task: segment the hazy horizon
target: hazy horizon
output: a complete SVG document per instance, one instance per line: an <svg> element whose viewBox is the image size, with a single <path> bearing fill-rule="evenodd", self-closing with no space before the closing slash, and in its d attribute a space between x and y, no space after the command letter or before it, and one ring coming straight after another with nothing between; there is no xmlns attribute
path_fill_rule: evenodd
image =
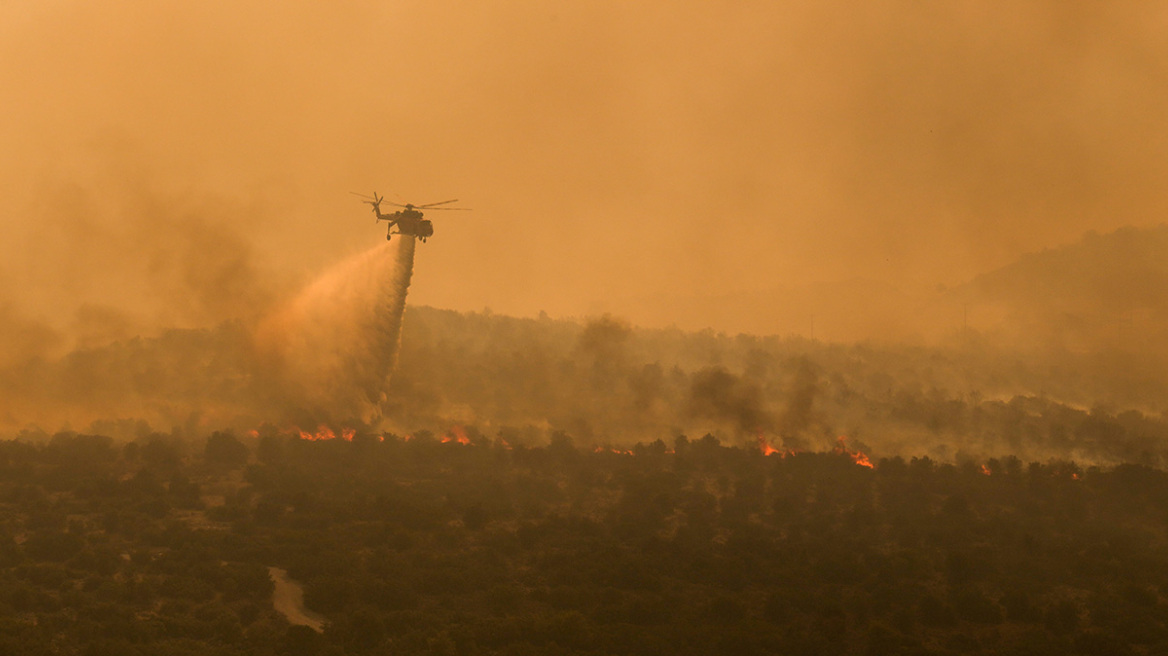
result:
<svg viewBox="0 0 1168 656"><path fill-rule="evenodd" d="M436 236L420 250L411 302L451 309L580 316L612 311L652 326L719 311L701 300L860 279L912 293L958 284L1026 253L1073 243L1085 232L1161 223L1168 200L1161 190L1168 146L1157 124L1168 104L1162 34L1168 12L1144 6L1073 3L885 3L846 11L817 3L638 6L610 3L558 6L509 1L471 7L449 3L256 3L227 7L130 1L113 4L16 2L0 7L0 78L8 101L0 105L0 189L7 199L0 296L12 312L62 328L88 321L156 326L199 325L248 312L384 237L351 191L380 191L399 201L424 202L458 198L475 212L435 214ZM709 325L757 329L751 317L725 316ZM849 332L881 337L878 322Z"/></svg>

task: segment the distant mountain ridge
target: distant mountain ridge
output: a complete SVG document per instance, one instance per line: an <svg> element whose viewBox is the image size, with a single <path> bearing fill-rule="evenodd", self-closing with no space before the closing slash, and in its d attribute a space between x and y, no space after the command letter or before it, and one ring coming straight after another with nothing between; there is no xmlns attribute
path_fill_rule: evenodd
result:
<svg viewBox="0 0 1168 656"><path fill-rule="evenodd" d="M959 289L979 296L1065 303L1075 305L1086 303L1103 308L1121 310L1135 307L1158 308L1166 306L1168 287L1168 223L1148 228L1125 227L1104 235L1091 231L1075 244L1024 255L1012 264L978 276Z"/></svg>
<svg viewBox="0 0 1168 656"><path fill-rule="evenodd" d="M1106 347L1144 347L1168 331L1168 223L1149 227L1125 227L1104 235L1092 231L1073 244L1024 255L1013 263L981 275L947 292L943 301L949 305L962 304L968 311L970 328L1018 339L1025 343L1059 346L1079 350Z"/></svg>
<svg viewBox="0 0 1168 656"><path fill-rule="evenodd" d="M714 295L667 295L614 302L605 309L646 327L672 323L684 329L802 336L841 343L869 340L931 342L975 335L999 341L999 345L1089 351L1097 348L1132 350L1156 349L1168 334L1168 223L1145 227L1128 226L1105 234L1090 232L1071 244L1022 255L1012 263L979 275L962 284L935 292L911 293L884 282L863 278L819 282L796 286L730 292Z"/></svg>
<svg viewBox="0 0 1168 656"><path fill-rule="evenodd" d="M682 329L697 331L709 329L731 333L797 335L838 342L860 341L876 334L900 334L902 321L919 303L918 299L887 283L867 278L851 278L846 280L823 281L805 285L730 292L716 295L651 297L614 305L611 311L641 326L653 326L671 322Z"/></svg>

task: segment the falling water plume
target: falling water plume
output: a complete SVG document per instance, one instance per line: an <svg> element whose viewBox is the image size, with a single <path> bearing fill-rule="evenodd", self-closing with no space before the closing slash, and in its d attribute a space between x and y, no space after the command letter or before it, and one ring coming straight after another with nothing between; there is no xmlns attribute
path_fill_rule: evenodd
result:
<svg viewBox="0 0 1168 656"><path fill-rule="evenodd" d="M379 418L389 379L396 367L406 297L411 279L416 241L413 236L403 235L398 239L352 257L323 274L257 331L257 346L268 355L277 374L275 384L287 402L295 403L297 412L339 419L358 419L369 424Z"/></svg>

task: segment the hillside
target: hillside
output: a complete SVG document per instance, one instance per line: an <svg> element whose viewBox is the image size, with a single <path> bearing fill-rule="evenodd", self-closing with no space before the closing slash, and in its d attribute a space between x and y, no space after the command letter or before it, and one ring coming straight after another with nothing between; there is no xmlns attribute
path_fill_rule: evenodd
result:
<svg viewBox="0 0 1168 656"><path fill-rule="evenodd" d="M563 436L535 449L473 434L466 444L431 436L357 435L351 440L312 441L268 432L240 439L222 433L187 441L156 434L119 446L107 437L61 433L41 443L0 442L0 653L143 656L150 654L270 655L477 654L855 654L1162 654L1167 647L1168 538L1163 510L1168 475L1139 466L1084 470L1068 463L1028 464L1012 457L956 467L922 459L883 459L867 468L836 452L764 456L756 449L724 446L712 437L641 444L628 453L594 452ZM284 608L268 575L274 569L303 586L303 602L317 623Z"/></svg>
<svg viewBox="0 0 1168 656"><path fill-rule="evenodd" d="M970 330L1003 346L1032 349L1159 351L1168 329L1168 223L1150 227L1126 227L1107 234L1088 233L1072 244L1023 255L1011 263L950 288L915 291L871 279L856 277L766 289L730 290L720 294L659 296L610 301L610 310L638 324L650 326L672 324L687 330L711 329L765 335L798 335L843 344L872 339L888 342L943 342Z"/></svg>
<svg viewBox="0 0 1168 656"><path fill-rule="evenodd" d="M1168 387L1163 375L1136 360L1068 356L1054 362L975 342L955 348L827 344L800 339L636 329L606 316L582 323L514 318L413 308L407 314L400 368L390 387L388 416L397 430L462 423L477 426L489 434L507 427L527 427L544 436L558 429L587 444L623 444L710 432L734 444L754 443L760 435L794 449L829 449L842 434L880 455L926 455L944 460L1010 454L1029 459L1067 458L1099 463L1138 462L1159 466L1168 454L1168 424L1158 410Z"/></svg>
<svg viewBox="0 0 1168 656"><path fill-rule="evenodd" d="M1164 355L1164 337L1168 329L1168 224L1145 228L1127 227L1108 234L1089 233L1076 243L1024 256L1012 264L984 274L948 293L942 303L968 307L970 327L1026 347L1063 348L1079 351L1106 349L1149 351Z"/></svg>
<svg viewBox="0 0 1168 656"><path fill-rule="evenodd" d="M282 429L375 428L406 434L421 430L440 432L459 424L492 436L505 432L537 445L559 430L588 445L618 445L710 433L733 445L755 444L760 436L778 446L798 450L830 449L842 435L875 456L926 456L945 461L1013 455L1029 460L1066 459L1103 464L1138 462L1156 467L1168 464L1168 422L1164 418L1168 381L1155 361L1132 356L1064 353L1048 358L995 347L988 339L944 348L863 344L844 346L793 338L639 329L607 316L586 321L531 319L410 307L406 315L399 367L389 384L380 422L373 427L343 413L310 411L277 395L249 346L248 333L235 323L200 331L174 331L156 339L137 339L0 371L0 384L7 392L2 420L7 434L75 428L131 439L156 429L191 436L228 427L242 433L268 424Z"/></svg>
<svg viewBox="0 0 1168 656"><path fill-rule="evenodd" d="M865 278L850 278L807 284L742 291L728 291L714 295L685 295L644 297L611 303L611 311L639 325L651 326L671 324L686 330L698 331L706 329L735 333L740 332L762 335L795 335L835 342L853 342L875 337L886 340L913 338L923 333L922 327L913 323L923 300L889 284Z"/></svg>

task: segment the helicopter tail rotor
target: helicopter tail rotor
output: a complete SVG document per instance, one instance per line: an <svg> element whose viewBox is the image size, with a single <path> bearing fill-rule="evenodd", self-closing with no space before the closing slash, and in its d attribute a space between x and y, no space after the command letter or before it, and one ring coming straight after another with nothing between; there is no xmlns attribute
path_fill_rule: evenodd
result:
<svg viewBox="0 0 1168 656"><path fill-rule="evenodd" d="M385 200L384 197L378 195L377 192L373 192L372 197L356 192L349 192L352 194L362 198L364 203L371 205L376 216L380 218L380 204Z"/></svg>

